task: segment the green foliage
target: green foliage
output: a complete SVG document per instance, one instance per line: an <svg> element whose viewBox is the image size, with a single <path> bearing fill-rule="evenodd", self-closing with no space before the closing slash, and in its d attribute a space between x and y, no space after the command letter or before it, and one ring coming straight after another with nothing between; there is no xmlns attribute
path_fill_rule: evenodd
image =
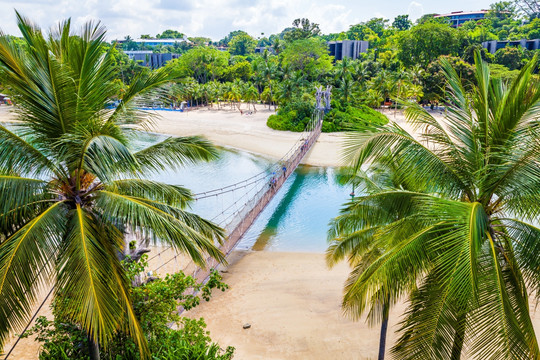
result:
<svg viewBox="0 0 540 360"><path fill-rule="evenodd" d="M222 76L229 63L230 54L227 52L223 52L211 47L205 47L201 46L190 50L177 59L167 64L166 68L169 71L173 71L184 77L193 77L197 82L204 83L218 79Z"/></svg>
<svg viewBox="0 0 540 360"><path fill-rule="evenodd" d="M156 38L159 39L183 39L185 36L186 35L182 33L175 30L168 29L168 30L163 31L163 33L159 34L156 35Z"/></svg>
<svg viewBox="0 0 540 360"><path fill-rule="evenodd" d="M357 107L347 106L341 109L335 108L325 115L322 127L322 132L332 132L356 130L367 130L373 127L386 124L388 120L384 115L364 105ZM314 108L312 101L294 101L278 109L278 114L270 116L266 125L273 129L277 130L302 132L311 118Z"/></svg>
<svg viewBox="0 0 540 360"><path fill-rule="evenodd" d="M247 55L253 53L257 45L257 41L254 38L247 34L238 34L231 39L228 44L228 51L233 55Z"/></svg>
<svg viewBox="0 0 540 360"><path fill-rule="evenodd" d="M497 64L502 65L512 70L518 70L522 68L526 64L526 60L530 59L526 51L520 47L516 47L508 46L498 50L495 54L494 61Z"/></svg>
<svg viewBox="0 0 540 360"><path fill-rule="evenodd" d="M519 74L519 70L510 70L506 67L502 65L496 64L490 64L489 67L491 76L496 79L500 79L504 82L509 82L515 80Z"/></svg>
<svg viewBox="0 0 540 360"><path fill-rule="evenodd" d="M211 38L206 37L202 37L198 36L200 37L189 37L188 40L194 43L195 46L204 46L210 43L211 43Z"/></svg>
<svg viewBox="0 0 540 360"><path fill-rule="evenodd" d="M393 27L401 31L410 29L412 25L412 23L409 19L409 15L398 15L394 20L392 24Z"/></svg>
<svg viewBox="0 0 540 360"><path fill-rule="evenodd" d="M426 100L437 103L445 98L446 86L446 78L443 64L448 61L453 67L462 81L462 85L467 88L470 88L472 83L475 81L474 74L474 67L460 58L451 56L441 56L440 58L429 64L423 76L424 88L425 93L423 98Z"/></svg>
<svg viewBox="0 0 540 360"><path fill-rule="evenodd" d="M288 68L292 71L300 71L309 79L313 81L332 70L332 61L328 53L326 43L320 39L312 38L307 39L297 40L287 44L286 48L281 52L280 57L283 66Z"/></svg>
<svg viewBox="0 0 540 360"><path fill-rule="evenodd" d="M223 353L217 344L212 343L204 321L180 317L177 312L178 307L188 310L199 305L201 298L209 302L213 289L225 291L228 287L216 271L212 271L207 284L197 283L195 279L180 272L173 274L168 274L163 278L156 277L145 280L143 274L147 273L147 255L143 255L139 262L134 262L127 258L123 263L129 281L132 285L129 290L135 314L140 322L147 341L152 358L156 360L191 359L195 356L205 359L227 360L232 358L235 349L230 347ZM50 321L43 317L38 318L35 325L25 336L36 334L36 340L43 343L40 360L66 359L70 360L88 359L88 338L79 325L71 323L65 315L71 299L59 296L52 305L54 320ZM101 358L105 360L126 360L140 357L136 344L125 334L119 331L107 348L101 349ZM171 329L171 324L175 324L177 330Z"/></svg>
<svg viewBox="0 0 540 360"><path fill-rule="evenodd" d="M463 38L463 34L458 30L452 28L448 25L432 22L414 26L409 32L401 32L398 41L400 50L398 56L405 66L420 64L426 66L431 62L435 60L442 55L458 55L462 46Z"/></svg>
<svg viewBox="0 0 540 360"><path fill-rule="evenodd" d="M292 24L294 26L291 30L284 33L283 39L287 41L292 41L306 39L319 35L320 33L319 25L315 23L310 22L308 18L299 18L294 20Z"/></svg>
<svg viewBox="0 0 540 360"><path fill-rule="evenodd" d="M367 131L388 123L388 118L384 115L364 105L357 107L347 106L343 109L339 109L335 108L325 115L322 130L324 132L351 131Z"/></svg>
<svg viewBox="0 0 540 360"><path fill-rule="evenodd" d="M307 124L311 119L313 113L314 107L313 103L299 100L295 100L280 108L277 115L271 115L267 121L267 126L273 129L277 130L303 132Z"/></svg>
<svg viewBox="0 0 540 360"><path fill-rule="evenodd" d="M221 46L228 46L229 42L236 36L241 35L246 35L250 36L245 31L239 30L234 30L236 31L232 31L226 36L217 43Z"/></svg>

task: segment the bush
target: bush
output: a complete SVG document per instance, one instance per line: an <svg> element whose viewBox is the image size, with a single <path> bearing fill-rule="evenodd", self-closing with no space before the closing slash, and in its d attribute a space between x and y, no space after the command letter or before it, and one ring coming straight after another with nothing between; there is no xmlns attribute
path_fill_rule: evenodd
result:
<svg viewBox="0 0 540 360"><path fill-rule="evenodd" d="M322 126L322 132L334 132L367 129L374 125L383 125L389 122L386 116L364 105L358 107L348 106L342 108L338 103L332 102L332 106L336 106L325 116ZM298 101L290 103L279 109L277 115L271 115L267 121L267 126L276 130L302 132L311 118L312 114L314 110L314 106L307 102Z"/></svg>
<svg viewBox="0 0 540 360"><path fill-rule="evenodd" d="M293 101L279 109L277 115L271 115L267 121L267 126L276 130L288 131L303 132L313 113L314 107L310 102L304 101Z"/></svg>
<svg viewBox="0 0 540 360"><path fill-rule="evenodd" d="M357 107L348 106L344 109L334 108L327 114L325 116L322 128L322 132L333 132L357 130L368 130L374 126L387 124L388 120L386 116L364 105Z"/></svg>
<svg viewBox="0 0 540 360"><path fill-rule="evenodd" d="M140 274L146 273L147 255L144 255L138 263L128 259L122 263L132 287L130 293L134 311L146 336L151 354L153 360L193 359L210 360L231 360L235 349L231 346L222 351L219 346L211 341L203 319L196 320L180 317L177 313L178 305L187 310L197 306L202 299L210 301L212 289L224 290L229 287L222 282L221 276L214 270L206 284L199 283L192 277L180 272L160 278L153 278L141 283ZM52 305L55 320L51 321L44 317L38 318L34 327L23 336L37 334L37 341L43 343L39 357L40 360L89 360L88 341L86 334L79 325L71 323L65 315L65 307L69 305L69 298L59 295ZM107 349L100 349L102 360L128 360L140 358L136 345L127 335L119 331L114 340ZM170 329L171 322L175 324L177 329ZM197 295L193 295L193 290L198 291Z"/></svg>

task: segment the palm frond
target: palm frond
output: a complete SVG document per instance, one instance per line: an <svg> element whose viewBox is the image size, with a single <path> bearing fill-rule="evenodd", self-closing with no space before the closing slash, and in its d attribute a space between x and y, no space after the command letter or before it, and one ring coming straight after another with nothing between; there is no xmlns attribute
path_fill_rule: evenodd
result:
<svg viewBox="0 0 540 360"><path fill-rule="evenodd" d="M166 204L172 207L185 208L193 199L191 191L181 186L164 184L156 181L140 179L124 179L115 181L105 188L113 192L138 198L142 198Z"/></svg>
<svg viewBox="0 0 540 360"><path fill-rule="evenodd" d="M105 190L99 192L98 207L103 210L104 215L112 220L126 224L137 231L143 232L159 241L170 245L177 250L187 254L199 265L205 266L205 253L220 261L224 260L223 254L219 251L214 241L220 242L224 236L223 231L216 225L195 215L170 206L147 199L130 196Z"/></svg>
<svg viewBox="0 0 540 360"><path fill-rule="evenodd" d="M61 291L63 296L69 301L64 315L82 326L94 341L104 346L111 341L112 337L123 321L118 315L122 313L123 309L117 298L117 283L114 277L114 270L111 266L112 258L115 254L107 251L105 243L111 239L106 237L99 227L97 219L78 205L69 214L69 223L62 249L62 254L58 268L57 292ZM122 244L116 244L115 248L121 250Z"/></svg>
<svg viewBox="0 0 540 360"><path fill-rule="evenodd" d="M180 167L202 161L208 161L216 159L218 155L218 150L208 141L200 137L171 137L166 140L135 153L134 156L143 171L150 171L163 170L169 168L176 169Z"/></svg>
<svg viewBox="0 0 540 360"><path fill-rule="evenodd" d="M67 212L63 202L57 202L33 218L8 238L0 242L0 345L4 344L10 332L15 329L19 330L23 328L31 313L32 307L39 293L40 285L49 283L51 274L59 245L61 240L59 235L63 232L66 225L65 217Z"/></svg>

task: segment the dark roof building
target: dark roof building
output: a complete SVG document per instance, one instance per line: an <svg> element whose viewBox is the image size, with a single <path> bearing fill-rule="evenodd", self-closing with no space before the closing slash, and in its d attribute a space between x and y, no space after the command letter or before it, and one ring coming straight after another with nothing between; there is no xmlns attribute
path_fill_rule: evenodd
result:
<svg viewBox="0 0 540 360"><path fill-rule="evenodd" d="M361 53L367 52L369 45L369 41L349 40L344 40L340 41L330 41L327 43L328 45L329 54L334 57L335 60L341 60L346 57L353 59L357 59Z"/></svg>
<svg viewBox="0 0 540 360"><path fill-rule="evenodd" d="M493 54L499 49L504 48L508 46L515 47L521 47L528 50L536 50L540 49L540 39L534 39L530 40L523 39L519 40L513 40L499 41L495 40L493 41L482 42L482 46L488 51Z"/></svg>
<svg viewBox="0 0 540 360"><path fill-rule="evenodd" d="M151 51L125 51L125 54L131 59L143 66L155 69L159 68L165 65L169 61L177 58L181 55L177 54L165 53L154 53Z"/></svg>
<svg viewBox="0 0 540 360"><path fill-rule="evenodd" d="M476 21L484 19L489 10L481 10L479 11L473 11L469 12L459 11L452 12L448 14L440 14L433 16L436 18L445 18L449 20L452 27L456 28L468 21Z"/></svg>

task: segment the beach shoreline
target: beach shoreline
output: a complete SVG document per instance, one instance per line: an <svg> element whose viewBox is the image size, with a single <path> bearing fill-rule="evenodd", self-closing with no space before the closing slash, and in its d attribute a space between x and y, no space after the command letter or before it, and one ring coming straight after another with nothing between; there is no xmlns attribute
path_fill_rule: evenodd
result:
<svg viewBox="0 0 540 360"><path fill-rule="evenodd" d="M342 315L341 298L344 283L350 270L345 261L331 269L327 268L323 253L256 251L236 251L230 259L230 264L222 273L224 280L231 287L225 292L216 291L211 301L183 314L193 318L203 317L207 323L212 339L224 347L231 345L237 348L234 360L253 359L377 359L379 326L369 327L364 318L355 322ZM249 152L278 160L286 153L299 137L299 133L276 131L266 127L266 118L275 112L267 109L261 109L253 115L242 115L236 110L204 108L183 113L161 111L151 130L161 134L176 136L203 136L217 145ZM342 166L341 151L343 144L343 133L323 133L302 163L314 166ZM10 357L14 359L33 360L38 358L39 344L31 337L21 341ZM406 307L404 303L400 303L391 311L387 346L388 350L397 340L397 325ZM179 270L188 260L180 255L160 269L159 275ZM150 261L150 268L155 269L174 256L170 250L156 249L150 257L163 250L163 254ZM389 111L384 114L410 132L402 114ZM14 117L6 106L0 106L0 122L14 122ZM531 315L536 331L540 332L540 312L536 312L531 300ZM51 312L47 303L38 315L46 315L50 318ZM8 351L13 343L14 337L4 348ZM250 323L251 329L242 329L245 323Z"/></svg>

